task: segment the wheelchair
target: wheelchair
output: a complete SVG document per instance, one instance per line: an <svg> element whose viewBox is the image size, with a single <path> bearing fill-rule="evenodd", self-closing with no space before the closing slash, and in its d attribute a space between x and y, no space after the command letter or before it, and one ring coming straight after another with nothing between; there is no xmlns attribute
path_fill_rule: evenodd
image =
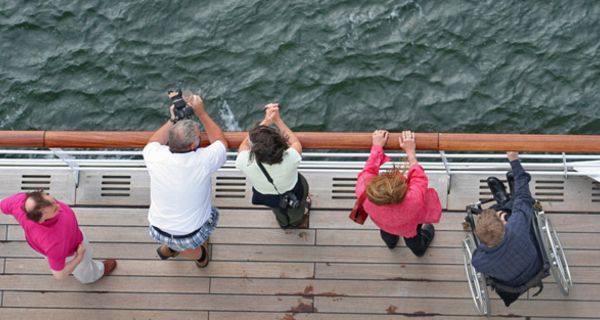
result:
<svg viewBox="0 0 600 320"><path fill-rule="evenodd" d="M491 312L490 300L488 290L488 286L495 290L499 290L520 295L535 287L539 287L539 291L533 295L538 295L543 289L542 279L552 274L562 294L567 296L572 286L572 279L562 245L549 217L545 214L539 201L535 201L534 208L535 215L533 219L531 228L537 241L539 255L542 261L543 269L532 279L522 286L516 287L507 286L492 278L476 271L471 263L473 253L480 243L475 234L475 216L481 212L484 204L494 201L494 199L488 199L471 204L466 207L466 214L463 224L464 230L468 232L462 244L464 256L464 266L474 304L478 312L482 315L489 316Z"/></svg>

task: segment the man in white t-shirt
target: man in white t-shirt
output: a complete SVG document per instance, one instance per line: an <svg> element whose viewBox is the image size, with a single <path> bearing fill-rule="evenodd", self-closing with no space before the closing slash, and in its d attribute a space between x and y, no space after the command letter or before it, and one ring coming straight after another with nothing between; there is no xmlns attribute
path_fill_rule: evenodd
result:
<svg viewBox="0 0 600 320"><path fill-rule="evenodd" d="M244 173L253 186L253 204L261 204L266 205L272 209L280 226L284 228L308 228L308 214L310 210L310 200L307 180L298 171L298 166L301 160L302 146L299 140L280 117L278 104L272 103L265 106L265 117L262 122L250 130L248 137L241 143L236 161L236 167ZM275 128L269 126L275 124Z"/></svg>
<svg viewBox="0 0 600 320"><path fill-rule="evenodd" d="M219 169L226 161L226 149L228 144L222 131L206 112L201 98L195 95L186 100L204 127L211 144L205 148L200 148L200 131L197 124L191 120L176 121L173 105L171 109L171 119L152 135L143 151L144 158L151 180L151 201L148 215L150 236L162 245L156 250L162 260L179 255L195 260L198 267L203 268L209 263L208 238L218 223L219 211L211 205L211 175Z"/></svg>

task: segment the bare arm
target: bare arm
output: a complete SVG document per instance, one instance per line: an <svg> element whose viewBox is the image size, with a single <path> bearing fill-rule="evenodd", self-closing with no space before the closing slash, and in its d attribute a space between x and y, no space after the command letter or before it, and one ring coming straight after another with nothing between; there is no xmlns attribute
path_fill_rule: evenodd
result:
<svg viewBox="0 0 600 320"><path fill-rule="evenodd" d="M80 244L75 254L76 255L74 259L67 263L66 263L64 268L63 269L59 271L51 270L53 275L56 279L61 280L67 278L81 262L85 254L85 249L83 245L84 244Z"/></svg>
<svg viewBox="0 0 600 320"><path fill-rule="evenodd" d="M168 141L168 135L169 129L173 126L172 122L168 121L164 124L164 125L155 132L153 134L148 141L148 143L155 142L157 142L163 145L167 145Z"/></svg>
<svg viewBox="0 0 600 320"><path fill-rule="evenodd" d="M275 114L273 108L279 105L272 103L268 104L264 107L265 111L265 116L263 120L259 123L259 125L264 126L270 126L274 121L274 116ZM252 150L251 149L251 145L248 134L241 143L238 149L238 153L242 151Z"/></svg>
<svg viewBox="0 0 600 320"><path fill-rule="evenodd" d="M228 142L223 133L221 129L208 114L205 110L204 103L200 97L195 95L185 101L193 108L194 112L204 127L208 136L209 141L212 143L218 140L222 142L227 149L228 147Z"/></svg>
<svg viewBox="0 0 600 320"><path fill-rule="evenodd" d="M170 108L169 107L171 117L169 121L166 122L163 126L153 133L153 134L148 141L148 143L155 142L157 142L163 145L167 145L168 141L168 134L169 130L173 125L172 119L174 119L175 118L174 113L174 107L172 104Z"/></svg>
<svg viewBox="0 0 600 320"><path fill-rule="evenodd" d="M416 149L415 134L411 131L403 131L399 138L399 142L401 147L406 154L409 165L411 167L418 164L416 156Z"/></svg>
<svg viewBox="0 0 600 320"><path fill-rule="evenodd" d="M266 106L267 116L263 122L268 121L272 121L275 125L283 134L287 136L291 148L295 149L301 156L302 152L302 146L299 140L293 132L285 123L281 118L279 112L279 105L275 103L271 103Z"/></svg>
<svg viewBox="0 0 600 320"><path fill-rule="evenodd" d="M247 151L251 149L250 145L249 136L246 136L244 140L241 143L238 149L238 153L242 151Z"/></svg>

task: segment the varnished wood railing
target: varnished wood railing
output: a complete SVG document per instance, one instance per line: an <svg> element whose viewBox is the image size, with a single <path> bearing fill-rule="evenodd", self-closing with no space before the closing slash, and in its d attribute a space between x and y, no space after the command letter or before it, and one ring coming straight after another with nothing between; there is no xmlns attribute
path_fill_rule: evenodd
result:
<svg viewBox="0 0 600 320"><path fill-rule="evenodd" d="M510 150L524 152L557 152L580 153L600 153L600 135L542 135L520 134L474 134L440 133L416 133L417 150L448 151L503 151ZM151 135L152 131L4 131L0 131L0 147L35 147L58 148L140 148L144 146ZM305 149L368 150L371 145L371 132L356 133L336 132L297 132L296 134ZM225 132L231 148L237 148L245 136L247 132ZM399 133L391 133L386 149L399 149L398 141ZM208 143L207 136L202 132L203 146Z"/></svg>

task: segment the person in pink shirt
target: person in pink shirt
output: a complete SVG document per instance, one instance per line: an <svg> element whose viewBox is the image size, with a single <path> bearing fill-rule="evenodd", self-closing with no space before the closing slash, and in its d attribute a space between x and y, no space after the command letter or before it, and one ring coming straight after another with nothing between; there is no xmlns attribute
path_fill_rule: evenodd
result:
<svg viewBox="0 0 600 320"><path fill-rule="evenodd" d="M0 203L0 208L3 213L13 215L24 230L26 240L31 247L46 258L52 273L56 279L63 279L72 273L76 279L85 284L94 282L113 271L116 266L116 260L107 260L100 262L92 260L89 244L79 227L73 210L67 205L40 191L25 193L19 193L4 199Z"/></svg>
<svg viewBox="0 0 600 320"><path fill-rule="evenodd" d="M441 204L437 192L433 189L428 187L428 179L422 167L418 162L416 156L416 146L414 132L404 130L399 138L400 146L406 152L409 168L406 176L398 168L379 174L380 167L391 159L384 153L383 149L388 139L388 132L384 130L375 130L372 136L372 145L369 157L363 169L358 176L356 188L356 195L358 199L364 198L362 206L372 220L380 229L380 233L383 240L390 249L395 248L401 235L403 237L407 247L417 256L423 256L434 237L435 231L432 223L438 223L441 217ZM366 197L361 197L362 193L366 193Z"/></svg>

